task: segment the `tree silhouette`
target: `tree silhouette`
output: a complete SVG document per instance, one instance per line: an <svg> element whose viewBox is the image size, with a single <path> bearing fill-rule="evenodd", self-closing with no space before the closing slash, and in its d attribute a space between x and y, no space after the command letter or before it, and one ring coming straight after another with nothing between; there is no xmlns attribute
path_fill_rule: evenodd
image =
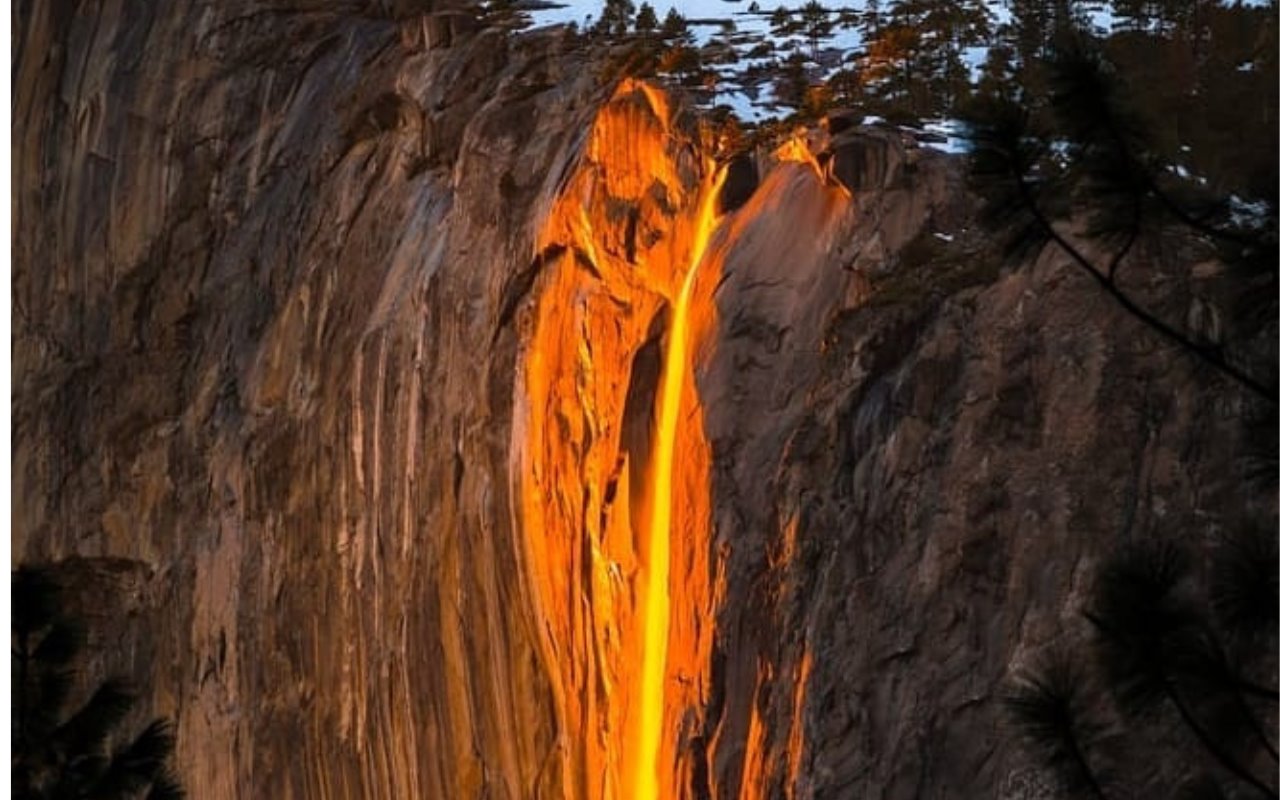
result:
<svg viewBox="0 0 1280 800"><path fill-rule="evenodd" d="M989 12L982 4L966 4L944 3L930 7L923 24L935 43L929 68L930 80L937 87L931 91L941 110L949 110L969 94L970 72L962 57L965 49L987 41L991 35L991 22Z"/></svg>
<svg viewBox="0 0 1280 800"><path fill-rule="evenodd" d="M866 30L865 37L868 39L874 39L879 34L880 24L880 5L879 0L866 0L862 14L862 21Z"/></svg>
<svg viewBox="0 0 1280 800"><path fill-rule="evenodd" d="M1092 660L1088 669L1060 650L1016 677L1005 702L1012 721L1031 750L1069 792L1085 792L1097 798L1121 796L1122 775L1131 782L1145 779L1141 766L1132 761L1121 764L1123 740L1135 737L1141 723L1170 713L1192 737L1209 761L1262 796L1277 797L1276 788L1268 783L1277 763L1277 751L1257 713L1260 706L1275 714L1276 690L1252 683L1229 646L1232 636L1256 632L1264 620L1274 620L1278 603L1275 536L1265 545L1261 535L1251 532L1220 547L1206 587L1196 577L1188 547L1165 540L1144 541L1120 548L1105 561L1096 578L1085 615L1092 630ZM1106 725L1107 709L1088 688L1094 678L1105 687L1120 717L1133 725L1123 733ZM1206 775L1191 775L1182 792L1188 796L1219 796L1222 789ZM1225 595L1227 608L1212 617L1204 611L1212 604ZM1271 766L1263 772L1255 765L1264 762Z"/></svg>
<svg viewBox="0 0 1280 800"><path fill-rule="evenodd" d="M1213 565L1213 579L1210 586L1210 600L1218 622L1223 629L1247 638L1272 633L1280 622L1277 605L1273 601L1280 593L1275 565L1280 558L1280 546L1274 532L1258 526L1253 526L1225 539L1218 549Z"/></svg>
<svg viewBox="0 0 1280 800"><path fill-rule="evenodd" d="M863 16L864 39L867 43L865 61L872 92L884 105L883 110L894 116L904 113L912 117L920 117L945 114L969 92L970 76L963 59L964 49L985 41L990 35L988 12L982 4L939 3L926 0L899 0L882 14L869 8Z"/></svg>
<svg viewBox="0 0 1280 800"><path fill-rule="evenodd" d="M785 5L780 5L771 12L769 19L771 34L775 39L784 39L799 33L803 27L799 17Z"/></svg>
<svg viewBox="0 0 1280 800"><path fill-rule="evenodd" d="M663 20L661 28L662 36L672 42L687 45L692 43L692 38L689 31L688 24L684 17L674 8L669 9Z"/></svg>
<svg viewBox="0 0 1280 800"><path fill-rule="evenodd" d="M830 12L817 0L811 0L800 8L800 18L804 34L810 46L810 59L816 64L820 63L820 47L822 43L831 37L835 24Z"/></svg>
<svg viewBox="0 0 1280 800"><path fill-rule="evenodd" d="M779 103L798 111L803 108L810 84L807 60L801 52L795 51L781 62L775 82L775 96Z"/></svg>
<svg viewBox="0 0 1280 800"><path fill-rule="evenodd" d="M635 30L642 35L652 34L658 30L660 23L653 7L648 2L641 2L635 18Z"/></svg>
<svg viewBox="0 0 1280 800"><path fill-rule="evenodd" d="M632 0L606 0L599 18L592 29L595 34L602 37L622 37L626 35L631 27L636 13L636 8Z"/></svg>
<svg viewBox="0 0 1280 800"><path fill-rule="evenodd" d="M1258 198L1264 213L1244 218L1234 210L1240 202L1209 191L1166 160L1150 144L1146 126L1129 101L1127 86L1087 39L1078 36L1061 43L1049 61L1050 89L1047 103L1038 102L1025 86L979 98L968 113L973 148L970 173L975 188L987 199L984 217L990 227L1006 235L1011 252L1024 254L1054 243L1128 313L1154 332L1274 406L1278 396L1274 366L1248 368L1228 350L1212 310L1198 316L1201 330L1192 330L1162 317L1121 284L1121 270L1141 244L1179 232L1213 251L1231 273L1240 294L1261 305L1250 325L1244 313L1236 315L1243 339L1274 323L1276 317L1277 247L1275 198ZM1082 237L1069 233L1069 222L1083 216L1088 226Z"/></svg>
<svg viewBox="0 0 1280 800"><path fill-rule="evenodd" d="M1100 744L1107 730L1090 715L1091 701L1085 690L1086 673L1078 661L1066 650L1056 650L1016 678L1005 702L1012 721L1030 748L1059 780L1064 790L1072 795L1087 793L1094 798L1105 798L1112 779L1102 772L1097 762Z"/></svg>
<svg viewBox="0 0 1280 800"><path fill-rule="evenodd" d="M186 795L166 764L175 744L169 721L156 719L132 740L120 744L118 729L136 702L136 696L124 681L110 679L98 688L84 705L72 711L68 701L76 675L75 663L83 644L83 628L63 612L59 585L47 571L22 567L12 574L13 709L12 796L25 800L64 798L175 800Z"/></svg>

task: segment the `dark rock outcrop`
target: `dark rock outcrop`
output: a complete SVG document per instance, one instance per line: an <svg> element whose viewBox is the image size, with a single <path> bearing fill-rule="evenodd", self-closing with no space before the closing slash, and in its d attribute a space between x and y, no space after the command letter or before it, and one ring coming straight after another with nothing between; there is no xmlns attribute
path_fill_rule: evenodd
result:
<svg viewBox="0 0 1280 800"><path fill-rule="evenodd" d="M893 132L854 128L836 135L830 144L831 161L830 170L835 179L851 191L876 190L890 188L897 182L905 161L903 148L899 136Z"/></svg>
<svg viewBox="0 0 1280 800"><path fill-rule="evenodd" d="M760 180L758 169L754 159L747 155L741 155L731 159L726 167L726 175L719 199L719 211L725 213L735 211L746 203L758 187Z"/></svg>

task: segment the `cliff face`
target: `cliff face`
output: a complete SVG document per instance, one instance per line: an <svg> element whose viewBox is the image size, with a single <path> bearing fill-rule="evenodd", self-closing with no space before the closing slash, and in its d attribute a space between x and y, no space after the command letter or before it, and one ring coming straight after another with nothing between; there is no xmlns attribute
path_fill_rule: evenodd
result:
<svg viewBox="0 0 1280 800"><path fill-rule="evenodd" d="M1112 542L1153 529L1218 531L1256 513L1234 487L1238 398L1146 335L1052 253L1004 272L971 223L958 165L878 131L801 138L723 171L706 130L659 89L631 82L610 86L551 34L509 37L449 11L296 3L20 3L15 17L13 530L15 560L102 559L93 583L133 621L106 637L98 671L123 670L156 687L149 711L177 717L180 771L192 797L632 797L637 774L657 772L661 797L1024 797L1034 790L992 702L1009 663L1072 631L1091 566ZM673 462L666 483L653 478L672 354L684 348L691 372L674 398ZM661 701L653 758L640 754L645 675L656 669ZM651 532L660 485L670 487L670 523L659 554ZM670 607L651 605L650 577L663 563ZM1154 286L1175 315L1195 288ZM645 632L661 616L665 654L656 663Z"/></svg>
<svg viewBox="0 0 1280 800"><path fill-rule="evenodd" d="M539 41L514 54L495 32L454 39L450 15L395 20L339 10L334 3L123 6L87 3L22 9L16 123L14 553L33 559L107 555L140 561L150 570L159 609L149 664L157 712L177 715L180 768L194 797L372 797L522 795L544 772L558 734L518 561L507 468L515 338L495 339L503 288L530 262L537 221L591 116L592 83L564 77Z"/></svg>

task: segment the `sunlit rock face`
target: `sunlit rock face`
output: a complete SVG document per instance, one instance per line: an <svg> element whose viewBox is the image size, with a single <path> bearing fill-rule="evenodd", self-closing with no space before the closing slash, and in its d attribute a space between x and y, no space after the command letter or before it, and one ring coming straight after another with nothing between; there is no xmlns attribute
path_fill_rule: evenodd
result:
<svg viewBox="0 0 1280 800"><path fill-rule="evenodd" d="M760 157L764 180L742 192L731 210L720 199L728 171L708 157L709 143L687 116L673 120L669 98L651 86L625 80L597 116L576 169L544 224L538 267L543 270L523 350L513 433L522 501L520 523L537 589L538 614L548 623L547 657L559 679L553 692L575 747L563 754L573 796L644 798L746 793L760 781L755 773L730 777L732 789L708 769L720 751L742 747L746 734L728 742L705 712L711 705L711 656L717 615L724 604L725 546L713 534L710 450L705 437L703 395L719 402L722 383L698 385L733 350L719 348L722 312L734 320L763 286L787 287L753 311L777 318L806 317L803 334L815 339L819 321L840 298L849 273L824 269L851 207L849 189L827 178L802 138ZM754 745L747 760L764 757Z"/></svg>
<svg viewBox="0 0 1280 800"><path fill-rule="evenodd" d="M402 3L358 12L317 0L310 3L19 4L15 18L13 518L15 560L111 559L87 570L137 629L105 637L93 674L125 669L154 690L142 712L176 717L179 769L193 798L637 798L1026 797L1034 781L1000 724L996 696L1009 664L1064 636L1072 638L1090 567L1111 541L1154 528L1223 530L1260 513L1234 491L1238 398L1147 337L1053 254L1004 270L973 224L958 165L879 131L802 132L776 151L751 153L725 167L697 116L654 85L609 79L550 33L511 39L455 12ZM1175 314L1188 298L1152 283Z"/></svg>
<svg viewBox="0 0 1280 800"><path fill-rule="evenodd" d="M673 121L666 97L650 87L626 81L596 117L576 168L543 224L540 245L545 263L523 330L511 452L521 499L519 517L539 614L547 626L546 657L567 745L562 753L566 797L605 798L633 796L640 776L664 776L662 796L674 796L675 744L697 730L706 695L714 589L709 541L710 466L696 390L663 380L663 359L701 337L684 324L667 331L669 321L689 318L677 306L682 286L700 260L711 234L715 167L702 149L693 120ZM673 386L672 410L683 422L664 476L652 469L650 454L659 448L660 383ZM645 670L658 696L644 697ZM695 323L708 315L705 302L692 313ZM666 609L647 602L668 597Z"/></svg>

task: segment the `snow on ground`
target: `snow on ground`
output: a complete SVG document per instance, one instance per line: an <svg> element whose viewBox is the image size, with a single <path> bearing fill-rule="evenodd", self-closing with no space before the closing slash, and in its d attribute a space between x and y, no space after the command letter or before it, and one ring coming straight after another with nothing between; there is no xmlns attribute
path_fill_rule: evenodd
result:
<svg viewBox="0 0 1280 800"><path fill-rule="evenodd" d="M1274 212L1269 204L1264 200L1247 201L1237 195L1232 194L1228 201L1231 221L1235 226L1249 228L1260 228L1266 225Z"/></svg>
<svg viewBox="0 0 1280 800"><path fill-rule="evenodd" d="M692 32L703 44L720 26L711 24L694 24L693 21L733 19L739 30L753 30L768 33L767 13L781 6L796 8L803 2L786 3L781 0L755 0L762 14L752 14L748 12L749 3L737 0L648 0L660 20L673 8L691 23ZM604 4L602 0L570 0L558 8L537 10L531 13L536 26L577 22L581 27L588 16L593 21L598 18ZM633 0L638 8L640 4L639 0Z"/></svg>
<svg viewBox="0 0 1280 800"><path fill-rule="evenodd" d="M967 127L961 122L953 119L941 119L923 123L922 129L926 135L920 142L922 146L950 154L963 154L969 152L971 148Z"/></svg>
<svg viewBox="0 0 1280 800"><path fill-rule="evenodd" d="M690 31L697 45L704 45L723 32L722 20L732 21L736 39L763 38L773 44L773 53L766 58L744 59L719 70L729 83L751 65L765 66L794 49L808 50L811 43L801 34L777 37L770 35L769 13L782 6L796 11L806 0L756 0L754 10L751 3L743 0L649 0L661 20L673 8L689 22ZM583 28L598 19L604 0L568 0L563 4L530 12L535 26L576 23ZM864 49L860 30L837 26L831 38L822 41L822 50L827 56L820 76L826 79L844 66L848 56ZM745 121L758 122L775 115L771 107L772 93L765 90L754 99L744 92L725 93L724 101ZM963 58L973 81L978 80L989 49L985 46L973 46L963 50ZM985 0L995 26L1012 19L1006 0ZM850 9L860 11L866 6L864 0L823 3L832 10Z"/></svg>
<svg viewBox="0 0 1280 800"><path fill-rule="evenodd" d="M1184 165L1169 165L1167 169L1181 179L1186 180L1193 181L1203 186L1208 184L1207 178L1192 174Z"/></svg>
<svg viewBox="0 0 1280 800"><path fill-rule="evenodd" d="M769 12L780 7L797 10L806 0L756 0L755 9L741 0L649 0L661 20L673 8L689 22L691 34L699 45L704 45L725 29L718 21L732 20L736 38L747 37L763 38L774 45L773 53L767 57L743 58L719 69L725 83L732 83L751 66L767 66L795 49L809 50L810 42L801 34L778 37L770 35ZM715 104L728 106L743 122L758 123L780 116L771 85L767 82L752 93L736 89L723 89L715 95ZM565 5L532 11L534 25L541 26L574 22L583 28L598 18L604 0L570 0ZM843 67L849 55L861 51L864 45L860 30L838 26L831 38L822 42L823 60L822 78L827 78ZM964 153L968 147L959 123L953 120L940 120L926 124L920 132L923 146L949 153ZM986 45L965 48L962 56L972 80L978 80L989 49ZM984 0L996 26L1012 19L1005 0ZM862 0L823 3L829 9L864 9Z"/></svg>
<svg viewBox="0 0 1280 800"><path fill-rule="evenodd" d="M714 98L717 105L728 105L743 122L758 123L780 115L769 80L752 90L739 88L741 79L748 68L771 65L796 50L807 53L812 45L802 34L771 36L770 13L781 6L796 11L808 0L662 0L648 0L661 20L672 8L687 20L692 38L700 46L727 34L725 22L733 23L732 38L740 60L718 67L721 87ZM534 27L573 23L585 28L594 23L604 5L604 0L567 0L530 12ZM850 56L864 49L860 31L837 25L832 36L821 43L821 68L812 74L827 79L846 65ZM966 152L967 146L963 131L955 120L940 120L924 125L924 145L947 152ZM1090 25L1101 35L1110 34L1117 22L1110 0L1088 0L1080 5ZM964 48L961 55L972 81L979 81L990 47L982 45ZM989 13L993 30L1012 21L1011 0L982 0ZM863 11L866 0L818 0L829 10ZM769 56L746 58L744 54L762 40L774 45ZM1253 7L1266 6L1276 0L1219 0ZM1244 71L1255 68L1251 62L1239 66ZM890 0L882 5L891 8L894 3ZM643 0L633 0L637 8Z"/></svg>
<svg viewBox="0 0 1280 800"><path fill-rule="evenodd" d="M672 7L688 20L699 19L717 19L746 16L751 3L746 0L647 0L661 19ZM603 0L566 0L558 7L533 11L534 24L539 26L577 22L580 26L589 14L595 20L604 4ZM1009 7L1009 0L984 0L994 28L1012 21L1012 13ZM756 0L756 4L764 16L780 6L795 10L805 4L806 0ZM850 9L861 11L865 6L865 0L832 0L822 5L833 10ZM1100 10L1091 12L1097 25L1102 20L1109 25L1112 18L1109 4L1103 3ZM1265 5L1270 0L1245 0L1244 5ZM768 31L767 17L761 30ZM633 0L638 8L641 0Z"/></svg>
<svg viewBox="0 0 1280 800"><path fill-rule="evenodd" d="M766 98L772 95L767 87L761 87L759 94L754 100L744 92L735 91L719 93L716 99L717 105L726 105L730 107L738 118L745 123L758 124L765 121L774 115L767 106Z"/></svg>

